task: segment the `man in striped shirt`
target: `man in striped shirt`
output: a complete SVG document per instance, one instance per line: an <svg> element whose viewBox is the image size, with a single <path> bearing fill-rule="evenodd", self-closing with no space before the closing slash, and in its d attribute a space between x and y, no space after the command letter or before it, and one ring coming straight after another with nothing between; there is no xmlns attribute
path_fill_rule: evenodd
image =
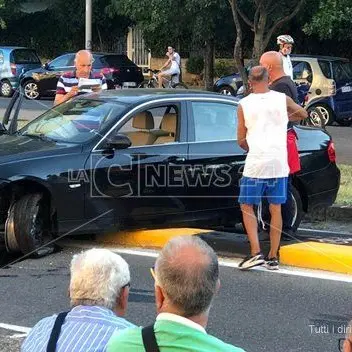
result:
<svg viewBox="0 0 352 352"><path fill-rule="evenodd" d="M68 72L62 75L59 79L57 86L56 95L55 97L54 106L58 104L62 103L79 94L79 88L78 86L80 78L85 79L92 79L100 81L100 87L96 90L107 90L107 85L106 80L103 74L99 73L93 73L92 71L93 57L90 51L86 50L81 50L76 53L75 59L75 70L72 72Z"/></svg>
<svg viewBox="0 0 352 352"><path fill-rule="evenodd" d="M91 249L73 257L71 264L71 276L69 292L72 307L65 318L61 327L54 351L59 352L69 351L74 352L82 351L87 352L97 351L95 352L106 351L107 343L113 334L117 333L126 328L136 327L123 318L127 309L130 281L130 274L128 264L118 255L106 249ZM47 352L48 341L52 339L52 334L57 315L54 315L43 319L36 324L25 340L21 348L21 352Z"/></svg>

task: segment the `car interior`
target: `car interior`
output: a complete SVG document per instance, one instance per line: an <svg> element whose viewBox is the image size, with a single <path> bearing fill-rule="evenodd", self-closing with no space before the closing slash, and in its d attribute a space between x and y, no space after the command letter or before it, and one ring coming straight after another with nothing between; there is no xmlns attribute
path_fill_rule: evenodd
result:
<svg viewBox="0 0 352 352"><path fill-rule="evenodd" d="M132 143L132 146L139 146L172 143L177 141L178 112L177 106L164 106L162 107L155 108L140 112L135 115L120 129L119 133L122 133L129 137Z"/></svg>

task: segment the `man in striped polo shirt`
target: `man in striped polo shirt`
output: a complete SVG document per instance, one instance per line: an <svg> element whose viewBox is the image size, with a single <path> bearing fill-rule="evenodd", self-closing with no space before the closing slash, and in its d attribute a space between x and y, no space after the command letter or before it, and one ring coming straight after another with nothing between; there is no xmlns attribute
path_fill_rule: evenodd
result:
<svg viewBox="0 0 352 352"><path fill-rule="evenodd" d="M76 53L75 60L75 70L72 72L68 72L62 75L59 79L57 86L56 94L54 104L54 106L58 104L62 103L79 94L79 88L78 86L80 78L85 79L92 79L100 81L100 89L105 90L107 89L107 85L106 80L103 74L99 73L93 73L92 71L93 57L90 51L86 50L81 50Z"/></svg>
<svg viewBox="0 0 352 352"><path fill-rule="evenodd" d="M29 333L21 348L21 352L44 352L51 351L62 352L66 351L75 352L81 351L88 352L101 352L106 351L106 344L113 334L135 326L123 318L127 309L130 283L130 274L128 264L121 256L106 249L91 249L74 256L71 263L71 276L69 290L71 305L71 311L45 318L39 321Z"/></svg>

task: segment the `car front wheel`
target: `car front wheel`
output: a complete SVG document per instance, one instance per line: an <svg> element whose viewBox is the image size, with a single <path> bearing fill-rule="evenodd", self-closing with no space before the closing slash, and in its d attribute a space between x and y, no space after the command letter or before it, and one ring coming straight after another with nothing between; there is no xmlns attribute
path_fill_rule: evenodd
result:
<svg viewBox="0 0 352 352"><path fill-rule="evenodd" d="M39 94L38 87L37 83L35 81L31 80L31 81L26 82L23 87L24 89L24 94L27 99L29 99L34 100L39 98Z"/></svg>
<svg viewBox="0 0 352 352"><path fill-rule="evenodd" d="M13 94L13 88L10 82L8 81L4 81L0 83L1 86L0 91L2 96L7 97L11 97Z"/></svg>
<svg viewBox="0 0 352 352"><path fill-rule="evenodd" d="M219 89L219 93L224 95L235 96L236 94L234 89L230 86L223 86Z"/></svg>
<svg viewBox="0 0 352 352"><path fill-rule="evenodd" d="M324 105L315 105L314 108L320 111L322 115L323 119L323 122L324 126L331 125L334 121L334 114L333 112L328 106Z"/></svg>
<svg viewBox="0 0 352 352"><path fill-rule="evenodd" d="M54 244L50 243L51 237L50 219L48 205L41 194L36 193L34 194L28 194L23 196L11 204L5 226L5 242L6 250L10 253L21 253L25 255L29 255L35 257L40 257L52 253L54 250Z"/></svg>

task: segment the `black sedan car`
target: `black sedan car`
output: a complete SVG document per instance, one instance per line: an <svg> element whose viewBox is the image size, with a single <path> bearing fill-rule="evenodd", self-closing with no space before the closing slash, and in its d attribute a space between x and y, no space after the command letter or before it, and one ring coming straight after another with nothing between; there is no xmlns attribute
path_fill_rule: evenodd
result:
<svg viewBox="0 0 352 352"><path fill-rule="evenodd" d="M241 221L241 215L237 199L239 192L239 183L246 156L245 151L238 146L236 139L237 117L237 102L235 98L200 91L129 89L107 91L100 94L81 95L46 112L18 131L14 131L15 116L8 130L3 128L0 138L0 227L5 239L7 250L11 252L40 253L39 247L53 237L67 233L100 233L127 228L165 226L199 226L210 229L220 225L226 226ZM298 226L304 212L312 211L316 205L330 206L334 203L339 187L340 173L335 161L334 146L330 136L324 130L305 127L297 127L302 166L302 170L294 179L295 226Z"/></svg>
<svg viewBox="0 0 352 352"><path fill-rule="evenodd" d="M22 76L21 81L26 98L31 99L38 99L41 97L55 96L56 86L59 78L63 73L74 70L74 63L75 53L67 53L56 58L40 68L28 71ZM135 88L143 81L144 77L141 69L125 55L93 52L93 70L99 72L103 73L107 80L108 89L112 89L124 87Z"/></svg>

